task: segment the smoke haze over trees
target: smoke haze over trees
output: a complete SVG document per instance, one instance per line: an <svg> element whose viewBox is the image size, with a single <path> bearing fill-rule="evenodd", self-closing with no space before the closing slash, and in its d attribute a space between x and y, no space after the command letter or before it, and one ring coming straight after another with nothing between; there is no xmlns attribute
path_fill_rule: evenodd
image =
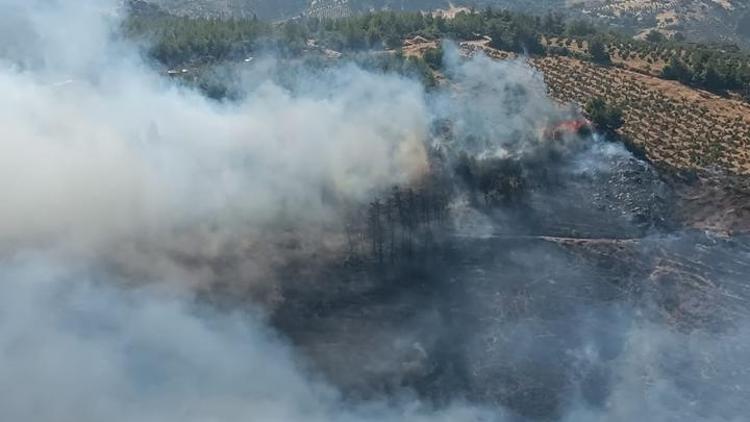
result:
<svg viewBox="0 0 750 422"><path fill-rule="evenodd" d="M714 46L691 43L676 37L669 39L634 40L629 34L610 31L587 20L566 19L560 14L548 12L541 17L500 9L483 9L475 13L460 12L452 20L419 12L375 12L339 19L319 19L313 17L288 21L274 25L253 18L241 17L225 20L177 17L136 7L133 16L124 23L126 35L150 46L150 56L167 66L182 66L191 64L244 59L249 55L268 50L287 55L298 55L306 49L309 40L338 52L349 53L371 50L399 50L406 38L417 36L463 40L473 40L489 37L492 47L506 51L534 55L553 55L574 56L602 65L612 65L610 54L617 47L624 56L663 58L667 63L657 75L717 93L735 92L746 97L750 89L750 59L746 52L738 51L736 46ZM544 45L545 39L567 37L567 43L588 44L587 53L574 52L570 48Z"/></svg>
<svg viewBox="0 0 750 422"><path fill-rule="evenodd" d="M296 26L278 27L252 20L224 23L167 17L165 28L124 21L115 1L0 0L0 122L4 130L0 147L0 420L67 421L456 421L741 420L748 412L750 342L747 306L750 244L744 235L723 237L690 229L679 217L677 191L670 178L601 135L564 131L565 125L583 120L579 112L550 101L542 77L521 60L499 63L482 55L467 60L448 42L437 59L447 83L426 88L421 77L391 63L368 67L355 58L321 64L295 60L296 43L312 30L333 36L347 28ZM153 57L170 64L195 57L252 54L256 56L230 82L243 93L231 101L215 100L156 69ZM484 22L467 16L440 31L466 31L483 22L512 37L502 40L520 50L529 44L519 18L501 12ZM235 45L270 34L275 38L262 49L234 50ZM398 17L403 32L420 29L424 22L411 15ZM330 25L389 19L384 13ZM388 45L388 31L370 35ZM122 27L147 37L123 37Z"/></svg>

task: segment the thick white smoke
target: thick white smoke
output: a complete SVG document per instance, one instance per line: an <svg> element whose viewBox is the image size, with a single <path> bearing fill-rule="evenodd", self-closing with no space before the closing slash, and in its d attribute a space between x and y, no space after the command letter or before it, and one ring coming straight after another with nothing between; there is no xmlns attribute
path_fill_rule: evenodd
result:
<svg viewBox="0 0 750 422"><path fill-rule="evenodd" d="M260 316L243 313L219 314L146 289L125 291L113 284L112 276L90 267L71 268L70 262L57 262L48 256L28 255L4 261L0 274L3 284L0 299L0 419L7 421L32 420L41 422L154 421L226 421L249 420L280 421L491 421L496 417L486 412L458 405L437 412L408 399L397 405L384 402L356 406L347 404L336 391L304 370L305 364L292 354L288 346L268 329Z"/></svg>
<svg viewBox="0 0 750 422"><path fill-rule="evenodd" d="M446 93L441 92L434 96L431 107L436 118L453 122L454 142L460 142L460 149L481 157L498 157L519 156L538 146L541 139L540 130L550 124L552 119L572 118L551 101L547 95L542 74L520 59L498 62L484 55L478 55L467 61L460 54L456 45L451 42L443 42L444 62L448 79L459 83L459 87Z"/></svg>
<svg viewBox="0 0 750 422"><path fill-rule="evenodd" d="M128 421L475 420L490 417L478 410L455 405L437 412L407 398L401 403L346 404L335 390L318 380L257 315L221 315L189 306L191 287L217 279L215 266L201 263L231 252L242 256L232 277L237 284L270 284L269 267L295 250L281 252L284 233L323 248L340 229L338 212L349 204L359 204L385 187L417 180L426 170L425 138L429 119L420 84L397 77L372 74L353 67L340 69L343 86L293 94L270 82L262 84L241 104L223 105L176 86L140 62L136 51L112 36L118 21L116 1L84 1L76 2L1 0L0 15L3 43L0 53L0 124L5 130L0 142L0 189L3 195L0 219L0 419L46 421ZM125 286L142 283L152 287L129 289ZM164 280L179 288L164 291Z"/></svg>
<svg viewBox="0 0 750 422"><path fill-rule="evenodd" d="M416 180L426 171L425 141L428 116L419 84L399 77L372 74L353 67L339 69L344 85L293 94L272 83L263 83L241 104L223 105L176 86L141 63L135 50L116 40L111 32L117 23L115 2L28 2L3 0L3 19L19 29L9 39L0 74L0 120L5 132L0 145L0 189L5 193L0 218L0 245L6 247L21 244L64 248L72 253L122 256L127 252L125 270L152 271L152 277L184 278L183 283L197 284L215 277L206 266L185 272L173 264L175 255L190 259L215 257L229 248L258 251L243 264L261 278L278 255L261 231L277 225L312 243L336 242L335 234L340 228L338 212L351 203L360 203L386 187Z"/></svg>

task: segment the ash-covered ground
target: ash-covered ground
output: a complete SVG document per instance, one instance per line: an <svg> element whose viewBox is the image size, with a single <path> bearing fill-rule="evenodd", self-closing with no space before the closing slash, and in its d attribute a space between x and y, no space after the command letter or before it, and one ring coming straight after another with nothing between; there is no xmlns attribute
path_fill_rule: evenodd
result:
<svg viewBox="0 0 750 422"><path fill-rule="evenodd" d="M594 137L583 140L584 145L543 161L536 156L513 171L523 189L508 202L476 206L482 199L469 199L455 210L442 242L403 260L328 266L309 278L291 276L284 284L284 301L274 313L273 324L283 332L343 391L358 399L409 393L443 404L459 398L511 412L508 420L627 420L638 415L650 420L737 420L748 392L748 369L741 367L748 349L745 324L749 316L750 237L742 234L728 236L691 229L680 218L676 180L629 154L622 146Z"/></svg>

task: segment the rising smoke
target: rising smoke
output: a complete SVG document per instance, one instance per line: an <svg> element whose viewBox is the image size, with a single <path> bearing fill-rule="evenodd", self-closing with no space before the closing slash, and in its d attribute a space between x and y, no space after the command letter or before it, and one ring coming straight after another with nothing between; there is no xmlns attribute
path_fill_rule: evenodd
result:
<svg viewBox="0 0 750 422"><path fill-rule="evenodd" d="M416 81L347 64L332 66L323 79L301 71L292 90L275 82L268 71L252 72L241 101L218 103L161 76L140 59L137 49L117 37L118 2L0 0L0 123L5 130L0 142L0 275L0 419L46 421L338 420L342 421L671 420L741 420L747 413L749 346L744 272L749 250L741 239L729 241L668 229L670 189L653 170L616 145L572 135L552 145L540 134L546 125L573 116L546 99L542 78L522 62L497 63L482 57L465 61L447 47L447 75L453 87L427 94ZM353 268L334 264L348 247L344 221L395 186L419 185L437 169L450 175L449 243L407 264L374 270L367 264ZM473 169L487 162L510 169L525 193L518 199L495 201L473 189ZM570 243L576 234L619 240L594 251L587 255ZM233 298L240 306L219 305L215 298ZM699 278L690 266L674 257L701 264ZM468 162L469 173L452 172Z"/></svg>

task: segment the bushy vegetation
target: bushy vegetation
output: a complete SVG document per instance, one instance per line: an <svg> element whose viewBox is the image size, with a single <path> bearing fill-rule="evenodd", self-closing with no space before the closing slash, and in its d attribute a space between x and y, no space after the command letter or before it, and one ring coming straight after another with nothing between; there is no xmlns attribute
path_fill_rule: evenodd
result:
<svg viewBox="0 0 750 422"><path fill-rule="evenodd" d="M722 91L741 90L750 84L750 68L745 60L741 60L706 51L688 52L682 56L672 56L668 64L663 69L661 74L663 78L680 81L685 84L699 87L714 91Z"/></svg>
<svg viewBox="0 0 750 422"><path fill-rule="evenodd" d="M545 26L562 28L562 21L558 18L549 17L545 19L503 11L488 10L474 14L463 13L450 20L428 14L383 12L365 14L341 19L322 19L312 18L290 21L277 25L273 25L253 19L227 20L181 18L163 14L133 15L125 22L125 32L130 37L145 40L150 43L152 56L163 63L172 64L201 60L219 60L247 53L254 49L274 47L283 52L298 53L306 47L307 40L314 39L320 44L337 51L349 51L367 49L399 49L405 38L416 35L434 38L474 39L486 35L492 36L492 45L496 48L522 53L544 54L541 38Z"/></svg>
<svg viewBox="0 0 750 422"><path fill-rule="evenodd" d="M238 58L247 54L258 46L258 41L271 35L275 31L271 24L254 19L228 20L194 19L163 14L152 16L133 16L124 23L124 31L127 36L150 45L149 55L160 62L170 66L188 62L201 61L205 62Z"/></svg>
<svg viewBox="0 0 750 422"><path fill-rule="evenodd" d="M609 104L604 99L597 97L590 100L585 106L585 110L594 125L599 129L606 132L613 133L622 127L624 123L622 108Z"/></svg>
<svg viewBox="0 0 750 422"><path fill-rule="evenodd" d="M611 62L611 58L606 46L602 40L598 38L591 40L589 47L589 53L593 62L600 64L608 64Z"/></svg>

